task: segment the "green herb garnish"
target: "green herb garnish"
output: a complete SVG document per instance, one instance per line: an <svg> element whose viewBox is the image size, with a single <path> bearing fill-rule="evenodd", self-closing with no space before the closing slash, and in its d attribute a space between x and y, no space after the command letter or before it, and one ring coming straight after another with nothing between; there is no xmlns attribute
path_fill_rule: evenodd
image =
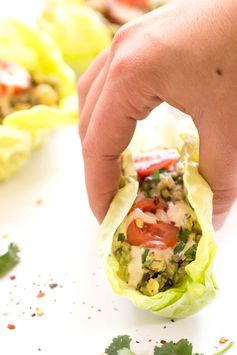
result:
<svg viewBox="0 0 237 355"><path fill-rule="evenodd" d="M186 243L181 240L175 247L174 250L174 255L175 255L181 252L185 247Z"/></svg>
<svg viewBox="0 0 237 355"><path fill-rule="evenodd" d="M179 232L178 237L179 239L185 243L187 242L188 238L190 233L189 230L185 229L183 229Z"/></svg>
<svg viewBox="0 0 237 355"><path fill-rule="evenodd" d="M131 338L127 335L123 335L115 338L113 340L109 347L105 350L105 353L108 355L116 355L121 354L131 355L135 355L130 349Z"/></svg>
<svg viewBox="0 0 237 355"><path fill-rule="evenodd" d="M155 346L153 354L156 355L205 355L200 353L193 353L193 345L186 339L182 339L175 343L171 341L160 346ZM111 344L104 352L108 355L137 355L131 351L130 347L131 339L128 335L122 335L114 338ZM231 341L225 348L218 352L212 355L223 355L235 344Z"/></svg>
<svg viewBox="0 0 237 355"><path fill-rule="evenodd" d="M171 342L164 344L160 347L158 347L156 346L154 350L154 355L192 355L193 346L192 345L187 339L181 339L179 342L175 343Z"/></svg>
<svg viewBox="0 0 237 355"><path fill-rule="evenodd" d="M155 171L152 175L151 177L153 182L156 184L160 181L160 172L159 171Z"/></svg>
<svg viewBox="0 0 237 355"><path fill-rule="evenodd" d="M118 236L117 240L122 242L123 241L125 240L125 236L124 233L119 233Z"/></svg>
<svg viewBox="0 0 237 355"><path fill-rule="evenodd" d="M142 187L145 193L146 197L151 198L151 194L152 188L148 182L146 181L144 181L142 185Z"/></svg>
<svg viewBox="0 0 237 355"><path fill-rule="evenodd" d="M0 256L0 277L4 276L4 275L10 271L19 263L20 259L18 255L19 251L19 247L16 244L12 243L8 246L8 251L4 255Z"/></svg>
<svg viewBox="0 0 237 355"><path fill-rule="evenodd" d="M194 244L193 246L186 250L184 254L185 256L185 260L188 262L190 262L194 260L196 256L197 246L197 244Z"/></svg>
<svg viewBox="0 0 237 355"><path fill-rule="evenodd" d="M149 249L145 249L142 255L142 264L144 264L149 253Z"/></svg>

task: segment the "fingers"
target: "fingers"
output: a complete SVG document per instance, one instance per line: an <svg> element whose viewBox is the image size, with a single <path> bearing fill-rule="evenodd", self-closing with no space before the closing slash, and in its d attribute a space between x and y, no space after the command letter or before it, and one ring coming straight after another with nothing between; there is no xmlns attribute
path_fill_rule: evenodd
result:
<svg viewBox="0 0 237 355"><path fill-rule="evenodd" d="M89 68L80 78L78 84L79 104L80 115L82 113L83 109L86 99L88 93L91 87L91 86L103 67L106 61L109 52L109 48L108 48L103 51L98 56L94 61Z"/></svg>
<svg viewBox="0 0 237 355"><path fill-rule="evenodd" d="M147 106L143 101L145 95L134 99L135 91L130 88L139 84L134 77L130 77L129 79L120 81L117 76L112 75L105 83L96 103L83 143L83 150L87 190L90 204L93 211L100 223L103 220L112 199L118 188L121 170L120 163L120 155L126 148L130 142L136 127L137 119L144 118L157 104L161 102L158 98L147 98ZM135 102L143 103L143 105L135 107L131 104L131 95Z"/></svg>
<svg viewBox="0 0 237 355"><path fill-rule="evenodd" d="M81 141L83 143L87 130L91 117L99 97L102 91L105 81L107 74L108 69L108 65L105 64L98 75L95 79L90 88L85 101L84 106L83 106L81 115L80 120L79 132Z"/></svg>
<svg viewBox="0 0 237 355"><path fill-rule="evenodd" d="M100 97L98 101L89 126L83 145L83 151L85 168L86 182L89 200L92 209L99 222L102 222L111 201L118 188L120 176L120 154L126 147L129 143L133 135L136 125L136 121L127 116L123 107L119 105L117 101L110 100L110 95L108 89L104 89L103 93Z"/></svg>

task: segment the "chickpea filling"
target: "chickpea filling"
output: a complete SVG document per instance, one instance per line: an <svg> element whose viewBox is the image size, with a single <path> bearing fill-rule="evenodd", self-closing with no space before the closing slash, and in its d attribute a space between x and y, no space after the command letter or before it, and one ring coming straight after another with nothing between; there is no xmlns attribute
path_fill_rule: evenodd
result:
<svg viewBox="0 0 237 355"><path fill-rule="evenodd" d="M52 75L32 74L28 73L24 68L16 64L4 61L0 61L0 124L5 116L13 112L25 109L28 109L36 105L45 105L53 107L56 107L59 102L59 82L58 78Z"/></svg>
<svg viewBox="0 0 237 355"><path fill-rule="evenodd" d="M185 267L195 260L197 248L202 232L195 213L187 198L187 192L183 182L184 169L178 152L173 149L164 149L150 152L150 155L146 154L134 159L139 183L139 191L136 199L126 218L117 230L113 239L112 252L119 264L118 277L127 283L129 288L135 289L147 296L153 296L168 289L178 287L184 282L187 276Z"/></svg>

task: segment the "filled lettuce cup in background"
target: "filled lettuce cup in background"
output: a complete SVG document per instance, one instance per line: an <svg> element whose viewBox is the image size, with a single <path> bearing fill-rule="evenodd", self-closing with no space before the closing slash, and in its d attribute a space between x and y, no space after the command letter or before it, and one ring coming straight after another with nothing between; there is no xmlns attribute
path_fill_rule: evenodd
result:
<svg viewBox="0 0 237 355"><path fill-rule="evenodd" d="M143 133L142 144L139 150L139 139L135 149L132 148L133 155L126 151L123 157L123 166L120 189L113 200L100 229L100 252L107 271L108 278L115 292L129 298L136 306L150 311L160 316L174 318L180 318L188 316L198 311L212 300L217 293L217 289L212 270L212 264L216 251L216 246L212 221L212 193L208 185L198 172L198 135L189 135L180 129L180 124L173 120L169 120L164 124L163 131L159 128L159 135L163 137L161 146L159 140L153 140L153 148L150 140L146 151Z"/></svg>
<svg viewBox="0 0 237 355"><path fill-rule="evenodd" d="M52 41L44 34L38 31L28 27L14 20L0 21L0 181L8 178L11 174L22 166L29 156L30 150L41 145L49 131L59 126L76 122L77 118L77 104L75 98L75 78L73 72L64 61L60 52ZM20 133L15 133L17 129Z"/></svg>
<svg viewBox="0 0 237 355"><path fill-rule="evenodd" d="M38 20L39 27L50 36L61 51L65 60L75 71L79 75L83 73L100 52L111 44L112 35L110 30L100 14L92 9L86 6L84 1L80 0L51 0L46 2L45 10Z"/></svg>

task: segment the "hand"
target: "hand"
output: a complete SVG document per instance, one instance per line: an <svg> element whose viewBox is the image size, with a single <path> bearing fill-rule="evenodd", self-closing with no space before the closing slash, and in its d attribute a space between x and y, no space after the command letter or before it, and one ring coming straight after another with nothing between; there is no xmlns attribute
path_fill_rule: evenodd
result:
<svg viewBox="0 0 237 355"><path fill-rule="evenodd" d="M237 4L235 0L198 0L179 0L152 12L122 27L116 35L110 49L102 53L83 76L79 82L80 120L80 133L84 158L86 181L90 205L97 219L101 222L118 187L120 172L120 154L128 145L133 135L137 121L145 118L152 109L164 101L192 116L200 135L200 172L209 183L214 192L214 213L217 218L216 225L223 221L237 195L237 102L236 98L237 86Z"/></svg>

